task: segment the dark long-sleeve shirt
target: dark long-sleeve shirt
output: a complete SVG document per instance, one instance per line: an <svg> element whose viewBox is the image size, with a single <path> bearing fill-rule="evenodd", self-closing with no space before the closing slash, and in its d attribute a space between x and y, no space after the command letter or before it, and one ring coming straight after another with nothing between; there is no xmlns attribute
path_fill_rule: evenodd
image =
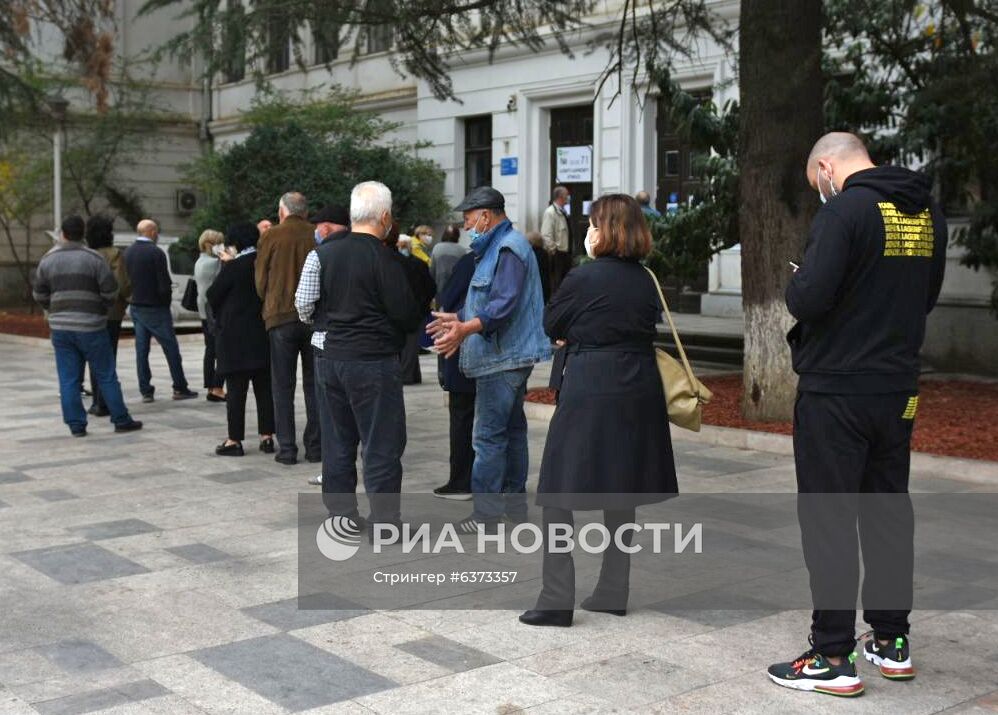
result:
<svg viewBox="0 0 998 715"><path fill-rule="evenodd" d="M523 287L528 267L510 250L502 249L494 278L490 288L488 304L475 316L481 320L483 328L482 333L487 336L501 328L510 318Z"/></svg>
<svg viewBox="0 0 998 715"><path fill-rule="evenodd" d="M125 251L124 258L125 265L132 287L131 305L143 307L157 307L170 306L172 299L172 282L165 253L151 240L141 237Z"/></svg>

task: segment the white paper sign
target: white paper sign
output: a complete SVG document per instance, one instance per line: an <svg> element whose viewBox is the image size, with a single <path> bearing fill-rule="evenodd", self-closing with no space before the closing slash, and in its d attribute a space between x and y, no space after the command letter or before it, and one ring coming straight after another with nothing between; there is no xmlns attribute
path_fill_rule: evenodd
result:
<svg viewBox="0 0 998 715"><path fill-rule="evenodd" d="M592 182L592 149L588 146L571 146L556 148L557 178L557 183L577 183Z"/></svg>

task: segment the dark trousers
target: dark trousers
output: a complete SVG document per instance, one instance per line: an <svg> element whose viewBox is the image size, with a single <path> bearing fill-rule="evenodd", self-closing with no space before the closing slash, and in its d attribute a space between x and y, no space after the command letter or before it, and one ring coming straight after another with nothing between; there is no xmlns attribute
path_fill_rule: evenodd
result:
<svg viewBox="0 0 998 715"><path fill-rule="evenodd" d="M205 345L203 364L204 387L208 389L221 388L224 384L224 379L220 377L216 374L216 347L215 349L216 336L210 331L208 321L202 319L202 329Z"/></svg>
<svg viewBox="0 0 998 715"><path fill-rule="evenodd" d="M91 363L90 370L90 376L91 392L93 396L92 405L103 412L109 411L108 407L105 400L101 394L99 381L95 377L93 366ZM116 368L116 360L122 321L117 321L107 320L107 332L110 339L112 359Z"/></svg>
<svg viewBox="0 0 998 715"><path fill-rule="evenodd" d="M798 490L798 511L804 556L809 573L813 603L812 630L815 650L826 656L845 656L855 648L855 609L843 607L855 603L859 584L859 548L861 544L865 574L862 593L865 619L880 640L891 639L908 632L913 588L913 549L914 517L908 489L914 394L838 395L802 392L797 397L794 416L794 445Z"/></svg>
<svg viewBox="0 0 998 715"><path fill-rule="evenodd" d="M575 538L573 511L556 507L543 507L543 525L545 544L542 575L543 586L536 608L540 610L573 610L575 603L575 574L574 561L571 552L552 552L550 537L552 525L565 525L571 538ZM616 547L615 538L619 526L635 521L635 508L618 510L604 510L604 524L611 536L611 543L604 552L599 578L593 593L593 606L602 609L626 609L629 592L630 555ZM623 531L621 539L625 546L631 546L634 534L633 528ZM566 533L563 528L558 533Z"/></svg>
<svg viewBox="0 0 998 715"><path fill-rule="evenodd" d="M294 401L297 382L297 370L299 355L301 359L303 388L306 412L306 422L303 439L306 458L318 459L321 454L320 432L315 397L313 348L310 343L311 333L308 327L298 321L271 328L269 332L272 383L277 440L279 444L279 456L297 458L298 452Z"/></svg>
<svg viewBox="0 0 998 715"><path fill-rule="evenodd" d="M407 334L405 343L400 354L400 359L402 379L404 385L410 385L419 384L422 382L420 365L419 361L420 349L420 336L423 331L421 327L417 331Z"/></svg>
<svg viewBox="0 0 998 715"><path fill-rule="evenodd" d="M181 354L174 330L170 308L166 306L141 306L131 305L130 310L134 326L138 381L141 394L145 396L152 396L155 390L151 383L152 376L149 361L151 338L155 338L162 348L168 363L174 391L182 391L188 389L188 384L183 370Z"/></svg>
<svg viewBox="0 0 998 715"><path fill-rule="evenodd" d="M274 433L274 410L269 369L254 372L240 372L226 376L228 439L241 442L245 437L245 410L248 390L251 382L256 403L258 435L270 435Z"/></svg>
<svg viewBox="0 0 998 715"><path fill-rule="evenodd" d="M366 361L335 360L327 358L318 349L316 358L319 412L322 423L322 487L326 506L330 514L357 515L357 474L356 465L358 445L362 447L364 482L371 509L371 520L377 522L398 522L400 518L401 460L406 444L405 411L399 361L397 357Z"/></svg>
<svg viewBox="0 0 998 715"><path fill-rule="evenodd" d="M550 286L551 296L555 295L560 285L564 278L573 266L573 260L570 252L556 250L550 258L551 273L550 276Z"/></svg>
<svg viewBox="0 0 998 715"><path fill-rule="evenodd" d="M471 492L471 474L475 456L472 444L476 393L449 392L450 466L450 475L448 485L452 488Z"/></svg>

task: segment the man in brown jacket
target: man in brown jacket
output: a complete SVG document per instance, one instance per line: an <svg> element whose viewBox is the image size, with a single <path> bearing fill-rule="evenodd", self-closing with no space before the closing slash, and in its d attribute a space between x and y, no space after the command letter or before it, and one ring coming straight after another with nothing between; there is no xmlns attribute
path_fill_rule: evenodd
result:
<svg viewBox="0 0 998 715"><path fill-rule="evenodd" d="M308 208L306 198L296 191L282 195L279 204L279 224L267 230L258 242L255 277L257 291L263 303L263 317L269 335L272 383L278 448L275 460L284 465L296 465L298 452L295 418L294 394L297 381L297 356L301 356L303 386L307 419L303 439L306 461L321 462L321 452L318 415L316 410L310 328L301 322L294 305L294 297L307 255L315 247L314 228L307 220Z"/></svg>

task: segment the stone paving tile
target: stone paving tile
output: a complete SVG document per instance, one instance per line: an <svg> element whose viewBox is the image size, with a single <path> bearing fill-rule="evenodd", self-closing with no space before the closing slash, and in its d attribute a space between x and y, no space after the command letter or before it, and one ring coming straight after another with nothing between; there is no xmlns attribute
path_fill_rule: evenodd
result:
<svg viewBox="0 0 998 715"><path fill-rule="evenodd" d="M430 636L425 638L396 645L396 648L456 672L461 672L501 662L497 657L491 655L440 636Z"/></svg>
<svg viewBox="0 0 998 715"><path fill-rule="evenodd" d="M120 557L97 545L88 543L44 548L18 552L11 555L53 579L65 584L75 584L145 573L149 570L127 559Z"/></svg>
<svg viewBox="0 0 998 715"><path fill-rule="evenodd" d="M193 658L273 702L294 712L304 710L393 688L396 684L388 679L359 667L350 662L288 635L275 635L231 643L191 653Z"/></svg>
<svg viewBox="0 0 998 715"><path fill-rule="evenodd" d="M292 631L365 615L369 611L351 602L340 603L342 607L335 610L309 610L307 600L301 604L299 597L279 601L241 609L244 614L259 620L283 631Z"/></svg>
<svg viewBox="0 0 998 715"><path fill-rule="evenodd" d="M78 495L63 489L52 489L48 490L42 490L31 493L35 496L47 502L55 502L71 500L80 498Z"/></svg>
<svg viewBox="0 0 998 715"><path fill-rule="evenodd" d="M90 642L79 640L70 640L39 647L35 649L42 656L65 671L70 672L88 672L119 667L123 664L120 661L98 645Z"/></svg>
<svg viewBox="0 0 998 715"><path fill-rule="evenodd" d="M159 531L158 527L140 519L125 519L84 525L74 527L69 530L91 541L112 539Z"/></svg>
<svg viewBox="0 0 998 715"><path fill-rule="evenodd" d="M227 472L219 472L211 474L201 475L204 479L223 484L233 484L270 478L276 476L272 473L257 469L240 469Z"/></svg>
<svg viewBox="0 0 998 715"><path fill-rule="evenodd" d="M92 465L96 462L93 456L86 456L86 457L22 464L18 465L17 468L22 471L36 471L45 469L58 468L70 466ZM119 460L126 459L128 455L114 455L102 454L96 461L102 463L114 460Z"/></svg>
<svg viewBox="0 0 998 715"><path fill-rule="evenodd" d="M167 548L166 551L193 563L202 564L229 559L230 555L220 550L206 544L199 543L195 543Z"/></svg>
<svg viewBox="0 0 998 715"><path fill-rule="evenodd" d="M49 701L32 703L41 715L78 715L112 708L116 706L168 695L170 692L152 680L143 680L108 689L89 692Z"/></svg>
<svg viewBox="0 0 998 715"><path fill-rule="evenodd" d="M0 472L0 485L14 484L32 480L33 478L20 472Z"/></svg>

